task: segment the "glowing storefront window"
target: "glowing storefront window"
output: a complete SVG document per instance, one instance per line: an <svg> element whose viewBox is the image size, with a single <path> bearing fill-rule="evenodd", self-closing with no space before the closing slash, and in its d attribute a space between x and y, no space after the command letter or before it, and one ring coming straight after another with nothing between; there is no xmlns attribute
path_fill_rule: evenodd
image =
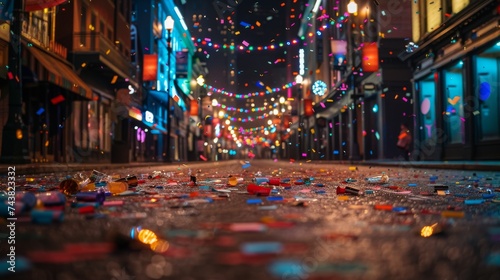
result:
<svg viewBox="0 0 500 280"><path fill-rule="evenodd" d="M443 70L444 83L443 114L444 126L447 132L447 141L452 144L465 143L465 123L463 103L464 95L463 72L463 62L461 61Z"/></svg>
<svg viewBox="0 0 500 280"><path fill-rule="evenodd" d="M473 77L475 78L474 93L477 96L478 102L477 106L472 107L471 110L476 117L478 124L481 140L495 140L500 138L500 112L499 84L500 54L500 42L499 42L490 48L474 57L474 68Z"/></svg>
<svg viewBox="0 0 500 280"><path fill-rule="evenodd" d="M467 0L452 0L452 12L455 14L459 12L465 8L469 3L471 1Z"/></svg>
<svg viewBox="0 0 500 280"><path fill-rule="evenodd" d="M420 127L422 140L432 139L436 134L436 107L435 109L436 93L435 84L433 75L432 74L419 81L417 85L417 90L419 91L420 109L420 113L421 125Z"/></svg>

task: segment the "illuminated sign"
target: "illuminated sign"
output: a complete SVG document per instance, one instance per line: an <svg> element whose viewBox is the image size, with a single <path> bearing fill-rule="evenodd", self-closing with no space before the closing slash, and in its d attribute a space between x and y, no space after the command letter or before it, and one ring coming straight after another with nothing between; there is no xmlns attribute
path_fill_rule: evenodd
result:
<svg viewBox="0 0 500 280"><path fill-rule="evenodd" d="M142 114L141 110L138 109L134 107L133 107L129 109L129 116L139 121L142 121Z"/></svg>
<svg viewBox="0 0 500 280"><path fill-rule="evenodd" d="M316 80L312 87L312 89L314 94L319 96L323 96L327 90L327 84L324 82L320 80Z"/></svg>
<svg viewBox="0 0 500 280"><path fill-rule="evenodd" d="M221 133L220 124L217 124L214 129L215 131L215 135L216 137L220 137Z"/></svg>
<svg viewBox="0 0 500 280"><path fill-rule="evenodd" d="M155 122L154 121L154 117L153 113L149 112L151 111L146 111L145 114L145 121L151 123Z"/></svg>
<svg viewBox="0 0 500 280"><path fill-rule="evenodd" d="M305 58L304 49L300 49L299 52L299 75L304 75L305 73Z"/></svg>
<svg viewBox="0 0 500 280"><path fill-rule="evenodd" d="M138 128L136 133L136 137L138 142L143 143L145 142L146 134L146 132L140 128Z"/></svg>

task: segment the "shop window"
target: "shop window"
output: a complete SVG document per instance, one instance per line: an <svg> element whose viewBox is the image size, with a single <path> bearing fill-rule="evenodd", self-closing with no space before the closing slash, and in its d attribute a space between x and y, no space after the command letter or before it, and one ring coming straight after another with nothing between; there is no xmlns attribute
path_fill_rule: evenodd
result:
<svg viewBox="0 0 500 280"><path fill-rule="evenodd" d="M451 0L452 8L452 13L455 14L459 12L465 8L469 4L470 0Z"/></svg>
<svg viewBox="0 0 500 280"><path fill-rule="evenodd" d="M433 75L430 75L425 78L421 80L416 84L419 95L420 104L419 109L420 120L421 125L419 129L420 129L421 140L425 142L426 140L434 138L436 134L436 92L434 79Z"/></svg>
<svg viewBox="0 0 500 280"><path fill-rule="evenodd" d="M443 104L444 106L443 111L444 127L447 133L447 139L450 144L457 144L465 142L465 123L463 103L464 88L463 83L463 62L461 61L443 70L444 88L443 95Z"/></svg>
<svg viewBox="0 0 500 280"><path fill-rule="evenodd" d="M427 32L431 32L438 28L441 25L442 21L442 17L443 13L441 8L440 1L431 0L427 0L426 3L426 15L427 23L426 21L427 27Z"/></svg>
<svg viewBox="0 0 500 280"><path fill-rule="evenodd" d="M77 152L81 155L86 152L89 147L89 143L88 118L89 118L88 113L88 106L87 102L79 101L74 101L73 103L72 118L74 130L73 132L74 142L75 147Z"/></svg>
<svg viewBox="0 0 500 280"><path fill-rule="evenodd" d="M477 118L479 130L479 135L481 140L491 140L500 138L500 116L499 112L500 108L499 87L500 57L500 42L490 48L474 57L475 59L473 77L475 78L474 93L477 97L478 101L478 106L475 108L473 113Z"/></svg>

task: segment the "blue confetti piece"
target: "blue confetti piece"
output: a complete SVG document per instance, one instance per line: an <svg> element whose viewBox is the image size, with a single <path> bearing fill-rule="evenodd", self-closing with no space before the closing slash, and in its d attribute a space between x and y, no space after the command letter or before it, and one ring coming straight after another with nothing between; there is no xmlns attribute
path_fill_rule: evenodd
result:
<svg viewBox="0 0 500 280"><path fill-rule="evenodd" d="M207 191L210 190L210 186L199 186L199 190L203 190Z"/></svg>
<svg viewBox="0 0 500 280"><path fill-rule="evenodd" d="M324 194L327 192L324 190L316 190L315 193L318 194Z"/></svg>
<svg viewBox="0 0 500 280"><path fill-rule="evenodd" d="M301 279L306 278L307 275L300 261L292 260L277 260L269 265L268 271L275 277L282 279Z"/></svg>
<svg viewBox="0 0 500 280"><path fill-rule="evenodd" d="M417 184L415 183L410 183L409 182L408 187L417 187Z"/></svg>
<svg viewBox="0 0 500 280"><path fill-rule="evenodd" d="M45 109L43 108L39 108L36 113L38 115L40 115L44 113L45 111Z"/></svg>
<svg viewBox="0 0 500 280"><path fill-rule="evenodd" d="M248 199L247 202L247 204L252 204L250 205L255 204L261 204L263 201L260 199Z"/></svg>
<svg viewBox="0 0 500 280"><path fill-rule="evenodd" d="M365 194L374 194L374 191L369 189L367 190L365 190Z"/></svg>
<svg viewBox="0 0 500 280"><path fill-rule="evenodd" d="M464 203L467 205L478 205L483 203L485 201L482 199L471 199L467 200L464 200Z"/></svg>
<svg viewBox="0 0 500 280"><path fill-rule="evenodd" d="M242 166L243 169L249 168L251 165L248 163L244 164Z"/></svg>
<svg viewBox="0 0 500 280"><path fill-rule="evenodd" d="M252 180L257 184L261 184L270 182L269 181L269 179L265 177L257 177Z"/></svg>
<svg viewBox="0 0 500 280"><path fill-rule="evenodd" d="M241 21L240 24L242 26L246 28L250 27L252 25L246 22Z"/></svg>
<svg viewBox="0 0 500 280"><path fill-rule="evenodd" d="M407 210L407 208L405 207L393 207L392 211L395 212L406 212Z"/></svg>
<svg viewBox="0 0 500 280"><path fill-rule="evenodd" d="M482 194L482 197L485 199L491 199L496 197L496 195L494 194L484 193L486 194Z"/></svg>
<svg viewBox="0 0 500 280"><path fill-rule="evenodd" d="M270 196L266 198L268 199L266 200L271 201L282 201L285 199L281 196Z"/></svg>
<svg viewBox="0 0 500 280"><path fill-rule="evenodd" d="M243 243L241 246L241 252L245 254L251 255L258 254L277 254L282 252L283 250L283 246L281 243L277 242L246 242L248 243Z"/></svg>

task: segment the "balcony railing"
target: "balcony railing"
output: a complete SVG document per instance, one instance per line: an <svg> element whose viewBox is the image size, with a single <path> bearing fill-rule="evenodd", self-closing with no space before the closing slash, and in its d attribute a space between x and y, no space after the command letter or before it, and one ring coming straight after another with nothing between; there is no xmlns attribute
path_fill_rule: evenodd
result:
<svg viewBox="0 0 500 280"><path fill-rule="evenodd" d="M94 52L99 53L101 63L102 62L112 69L117 69L127 76L131 76L133 69L130 58L121 53L119 46L111 41L102 34L98 33L75 33L73 37L74 53L92 53Z"/></svg>

